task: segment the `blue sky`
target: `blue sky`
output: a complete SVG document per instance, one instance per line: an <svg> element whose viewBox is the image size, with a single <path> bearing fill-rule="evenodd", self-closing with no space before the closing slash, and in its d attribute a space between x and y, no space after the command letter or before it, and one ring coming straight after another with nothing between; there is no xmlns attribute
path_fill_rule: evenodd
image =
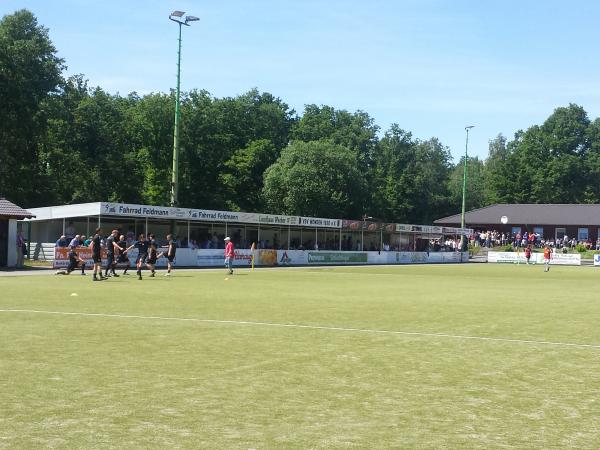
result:
<svg viewBox="0 0 600 450"><path fill-rule="evenodd" d="M600 3L589 1L516 1L488 2L472 0L374 0L369 2L349 0L247 0L217 1L163 0L95 1L73 0L1 0L0 15L25 7L35 13L40 23L50 29L50 37L67 64L69 73L83 73L91 83L114 93L167 91L175 85L177 26L166 18L176 8L202 19L183 31L182 90L205 89L216 96L235 96L255 87L280 97L300 113L306 103L325 104L352 111L360 109L370 114L384 131L394 122L423 140L435 136L450 148L456 162L464 152L465 125L477 125L470 134L469 154L486 157L488 142L500 132L511 138L514 132L542 122L555 108L573 102L582 105L593 120L600 115L600 59L598 55Z"/></svg>

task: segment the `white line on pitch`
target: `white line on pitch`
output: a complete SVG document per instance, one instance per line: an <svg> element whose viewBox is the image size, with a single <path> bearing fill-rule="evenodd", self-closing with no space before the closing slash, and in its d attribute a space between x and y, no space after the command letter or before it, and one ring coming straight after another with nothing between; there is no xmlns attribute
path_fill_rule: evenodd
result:
<svg viewBox="0 0 600 450"><path fill-rule="evenodd" d="M96 313L74 312L16 309L0 309L0 312L7 313L20 313L94 317L139 319L146 320L177 321L220 324L245 325L270 327L335 331L411 336L424 337L434 337L454 339L473 340L538 345L561 346L568 347L600 349L600 344L590 344L535 340L502 338L450 334L446 333L434 333L368 329L361 328L339 327L297 324L288 324L265 322L208 319L153 316L127 315L121 314Z"/></svg>

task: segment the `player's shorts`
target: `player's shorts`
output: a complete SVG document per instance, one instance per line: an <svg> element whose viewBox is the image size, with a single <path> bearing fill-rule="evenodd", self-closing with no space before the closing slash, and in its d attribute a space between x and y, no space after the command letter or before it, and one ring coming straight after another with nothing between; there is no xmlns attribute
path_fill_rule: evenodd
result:
<svg viewBox="0 0 600 450"><path fill-rule="evenodd" d="M546 258L544 258L544 264L548 264L550 263L550 259Z"/></svg>
<svg viewBox="0 0 600 450"><path fill-rule="evenodd" d="M94 253L92 256L93 261L96 265L97 264L101 263L101 256L98 252L98 254Z"/></svg>
<svg viewBox="0 0 600 450"><path fill-rule="evenodd" d="M117 262L120 263L125 263L129 262L129 259L127 255L125 254L120 254L117 258Z"/></svg>
<svg viewBox="0 0 600 450"><path fill-rule="evenodd" d="M145 263L148 257L148 254L146 253L141 253L143 254L139 254L136 260L136 264L139 262L143 263L141 264Z"/></svg>
<svg viewBox="0 0 600 450"><path fill-rule="evenodd" d="M175 255L167 255L167 257L168 261L172 263L174 261L175 257Z"/></svg>
<svg viewBox="0 0 600 450"><path fill-rule="evenodd" d="M155 255L153 256L148 258L146 262L148 264L152 264L152 265L156 264L157 258L157 256Z"/></svg>
<svg viewBox="0 0 600 450"><path fill-rule="evenodd" d="M115 260L114 253L108 253L107 251L107 264L110 264L114 262Z"/></svg>
<svg viewBox="0 0 600 450"><path fill-rule="evenodd" d="M80 264L79 260L74 262L70 262L67 268L67 272L69 272L69 273L79 268Z"/></svg>

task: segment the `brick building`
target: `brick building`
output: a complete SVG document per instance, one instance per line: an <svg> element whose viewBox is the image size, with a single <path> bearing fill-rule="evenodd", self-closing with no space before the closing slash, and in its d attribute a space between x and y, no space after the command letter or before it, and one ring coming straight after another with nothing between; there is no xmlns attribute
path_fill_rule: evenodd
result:
<svg viewBox="0 0 600 450"><path fill-rule="evenodd" d="M517 231L521 233L525 231L539 233L544 239L551 240L561 239L566 235L570 238L574 237L579 241L596 241L600 233L600 204L495 204L486 207L466 212L465 217L466 227L478 230L496 230L500 232L507 232L514 235ZM460 226L461 220L461 215L457 214L435 220L435 225L446 226ZM504 225L501 220L505 216L508 222Z"/></svg>

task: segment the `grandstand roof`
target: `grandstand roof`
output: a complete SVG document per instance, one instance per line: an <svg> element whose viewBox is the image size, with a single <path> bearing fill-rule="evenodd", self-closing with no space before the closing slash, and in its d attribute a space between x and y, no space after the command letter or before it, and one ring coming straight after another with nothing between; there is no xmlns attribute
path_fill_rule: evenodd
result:
<svg viewBox="0 0 600 450"><path fill-rule="evenodd" d="M505 215L508 219L508 224L531 225L585 225L600 226L600 204L495 204L486 207L470 211L465 214L465 221L468 226L475 225L501 225L500 219ZM434 224L443 225L461 224L461 215L457 214L435 220Z"/></svg>

